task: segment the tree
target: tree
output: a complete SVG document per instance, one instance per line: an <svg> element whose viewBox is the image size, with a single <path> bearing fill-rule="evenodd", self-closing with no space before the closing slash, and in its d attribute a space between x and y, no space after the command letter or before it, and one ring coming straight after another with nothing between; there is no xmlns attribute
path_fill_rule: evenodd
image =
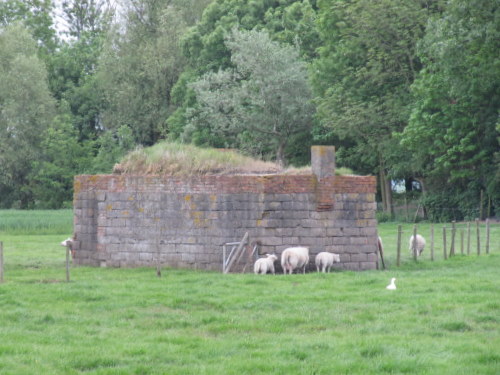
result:
<svg viewBox="0 0 500 375"><path fill-rule="evenodd" d="M37 46L27 29L19 24L0 30L0 96L0 204L9 206L12 201L19 201L20 208L27 208L33 201L33 195L28 182L28 177L31 171L33 161L39 159L42 151L40 145L43 133L52 121L55 110L55 103L50 94L47 83L47 75L45 66L37 56Z"/></svg>
<svg viewBox="0 0 500 375"><path fill-rule="evenodd" d="M282 0L278 1L260 0L249 1L231 0L218 0L212 2L205 10L200 22L186 32L182 39L182 46L184 54L188 61L188 68L180 78L173 88L172 93L176 109L167 120L169 138L175 139L180 137L187 122L187 110L195 105L196 97L188 85L201 77L201 75L210 71L214 72L232 67L231 54L224 40L234 27L244 30L258 30L267 31L272 40L291 45L298 45L301 59L311 61L316 55L316 49L319 45L320 40L316 26L316 12L317 8L315 0ZM308 163L310 155L305 144L311 144L311 134L300 134L289 138L287 154L290 159L299 164ZM231 140L215 139L206 128L203 134L198 131L195 135L199 142L210 144L227 144ZM255 151L262 150L262 145L257 145ZM246 141L247 148L251 143Z"/></svg>
<svg viewBox="0 0 500 375"><path fill-rule="evenodd" d="M384 210L391 211L391 177L407 177L395 175L396 169L391 165L405 163L407 155L393 136L393 132L402 130L406 126L412 101L410 87L421 67L416 52L416 45L424 30L433 2L423 1L383 0L379 1L363 0L323 0L319 2L319 29L323 42L313 68L313 82L317 97L319 127L314 131L324 139L337 138L342 142L338 149L338 158L343 164L359 171L379 174Z"/></svg>
<svg viewBox="0 0 500 375"><path fill-rule="evenodd" d="M68 24L68 29L67 33L78 40L82 38L86 34L98 34L108 29L108 24L114 12L108 0L64 0L62 3L62 7L65 18Z"/></svg>
<svg viewBox="0 0 500 375"><path fill-rule="evenodd" d="M115 130L125 124L132 129L136 143L151 145L166 134L166 119L172 112L170 92L173 86L186 66L186 62L180 50L180 39L186 29L185 14L190 14L189 20L193 18L188 9L177 5L180 1L137 0L132 2L127 16L125 33L115 28L110 34L104 49L98 74L98 79L104 94L105 106L103 113L103 127Z"/></svg>
<svg viewBox="0 0 500 375"><path fill-rule="evenodd" d="M72 37L64 39L57 50L48 59L48 65L50 88L57 100L63 100L69 104L72 116L72 124L78 131L80 140L96 139L102 131L101 115L102 105L102 94L97 84L96 73L104 39L114 11L102 0L68 0L63 2L63 15L68 29L67 33Z"/></svg>
<svg viewBox="0 0 500 375"><path fill-rule="evenodd" d="M192 84L199 105L191 110L188 124L184 134L192 139L196 137L196 133L208 133L215 138L229 134L234 144L229 145L245 148L255 154L261 154L272 149L276 159L281 165L286 163L285 150L292 136L309 131L312 117L311 93L308 83L306 64L300 60L298 48L273 42L266 32L252 31L239 31L235 28L225 43L231 52L231 60L235 68L222 70L217 73L208 72L198 81Z"/></svg>
<svg viewBox="0 0 500 375"><path fill-rule="evenodd" d="M32 168L29 178L29 183L33 196L34 203L36 208L44 208L55 209L71 206L73 187L73 175L88 171L88 166L92 164L93 141L79 141L79 135L76 129L72 126L70 113L67 105L63 104L60 113L42 135L40 146L42 150L40 157L32 162Z"/></svg>
<svg viewBox="0 0 500 375"><path fill-rule="evenodd" d="M496 208L500 208L500 183L495 177L496 166L494 156L499 147L497 127L500 107L500 61L497 54L500 49L500 5L498 1L476 1L454 0L449 2L443 16L429 23L425 36L420 44L419 55L425 65L412 87L415 99L409 123L402 133L401 143L411 151L413 163L436 194L453 198L462 209L461 216L471 216L478 206L479 190L485 190L492 197Z"/></svg>
<svg viewBox="0 0 500 375"><path fill-rule="evenodd" d="M37 42L40 48L42 55L47 55L53 52L57 46L57 42L56 32L53 27L53 23L51 14L54 9L53 1L49 0L3 0L0 4L0 29L18 22L22 22L25 27L29 30L31 35Z"/></svg>

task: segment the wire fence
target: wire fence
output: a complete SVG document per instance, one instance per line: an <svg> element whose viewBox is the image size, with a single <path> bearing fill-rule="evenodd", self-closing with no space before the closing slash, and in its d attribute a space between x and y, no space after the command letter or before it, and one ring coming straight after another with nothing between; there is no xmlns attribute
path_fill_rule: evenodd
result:
<svg viewBox="0 0 500 375"><path fill-rule="evenodd" d="M461 255L482 255L500 252L500 222L488 219L484 221L453 222L444 224L427 224L423 225L415 224L411 226L398 224L393 232L384 239L384 252L386 264L388 258L390 264L399 266L403 263L411 261L418 262L422 261L447 260L454 256ZM415 234L423 236L425 240L424 251L420 254L411 245L409 239Z"/></svg>

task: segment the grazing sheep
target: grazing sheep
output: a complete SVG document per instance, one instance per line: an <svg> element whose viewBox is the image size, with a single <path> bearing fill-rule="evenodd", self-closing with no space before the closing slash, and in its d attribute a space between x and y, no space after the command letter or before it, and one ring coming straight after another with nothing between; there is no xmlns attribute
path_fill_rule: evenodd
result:
<svg viewBox="0 0 500 375"><path fill-rule="evenodd" d="M275 274L274 262L278 259L276 255L274 254L266 254L266 258L258 258L254 265L254 273L257 274L265 274L269 272L269 271L273 274Z"/></svg>
<svg viewBox="0 0 500 375"><path fill-rule="evenodd" d="M303 273L305 273L305 269L309 261L309 249L305 247L292 247L284 250L281 255L281 263L285 276L287 273L292 274L294 269L302 267L303 269Z"/></svg>
<svg viewBox="0 0 500 375"><path fill-rule="evenodd" d="M423 251L426 244L425 238L417 233L416 238L416 240L415 249L417 253L417 256L420 256ZM409 249L411 254L413 254L414 241L414 237L413 234L410 238L409 245Z"/></svg>
<svg viewBox="0 0 500 375"><path fill-rule="evenodd" d="M331 268L334 262L340 263L340 258L339 254L332 253L328 252L321 252L316 256L315 261L316 267L318 272L320 272L320 268L321 268L321 272L325 273L326 272L330 272L330 268Z"/></svg>
<svg viewBox="0 0 500 375"><path fill-rule="evenodd" d="M74 241L72 238L67 238L67 239L61 242L60 245L64 247L68 247L70 251L72 258L73 258L75 254L75 250L73 249Z"/></svg>

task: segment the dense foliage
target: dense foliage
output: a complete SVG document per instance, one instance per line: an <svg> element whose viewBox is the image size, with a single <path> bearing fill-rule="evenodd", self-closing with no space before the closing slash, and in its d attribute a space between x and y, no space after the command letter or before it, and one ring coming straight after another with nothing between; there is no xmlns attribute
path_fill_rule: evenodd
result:
<svg viewBox="0 0 500 375"><path fill-rule="evenodd" d="M407 192L417 180L424 191L421 200L431 220L463 219L500 213L500 58L500 0L421 0L415 1L393 0L130 0L113 9L106 0L6 0L0 3L0 207L55 208L71 204L73 174L106 172L130 150L166 139L208 146L237 148L248 154L298 166L307 163L311 143L335 144L338 163L359 173L378 174L382 207L391 215L393 181L406 181Z"/></svg>

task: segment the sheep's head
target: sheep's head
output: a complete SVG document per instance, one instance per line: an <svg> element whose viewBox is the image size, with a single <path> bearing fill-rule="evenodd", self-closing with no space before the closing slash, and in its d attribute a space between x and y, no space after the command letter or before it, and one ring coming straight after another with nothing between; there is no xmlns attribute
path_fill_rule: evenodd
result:
<svg viewBox="0 0 500 375"><path fill-rule="evenodd" d="M267 258L272 260L273 262L277 260L278 258L274 253L272 254L266 254Z"/></svg>
<svg viewBox="0 0 500 375"><path fill-rule="evenodd" d="M67 238L67 239L61 242L60 245L64 247L67 247L72 245L73 244L73 240L71 238Z"/></svg>
<svg viewBox="0 0 500 375"><path fill-rule="evenodd" d="M340 263L340 255L338 254L333 254L333 261L336 262Z"/></svg>

